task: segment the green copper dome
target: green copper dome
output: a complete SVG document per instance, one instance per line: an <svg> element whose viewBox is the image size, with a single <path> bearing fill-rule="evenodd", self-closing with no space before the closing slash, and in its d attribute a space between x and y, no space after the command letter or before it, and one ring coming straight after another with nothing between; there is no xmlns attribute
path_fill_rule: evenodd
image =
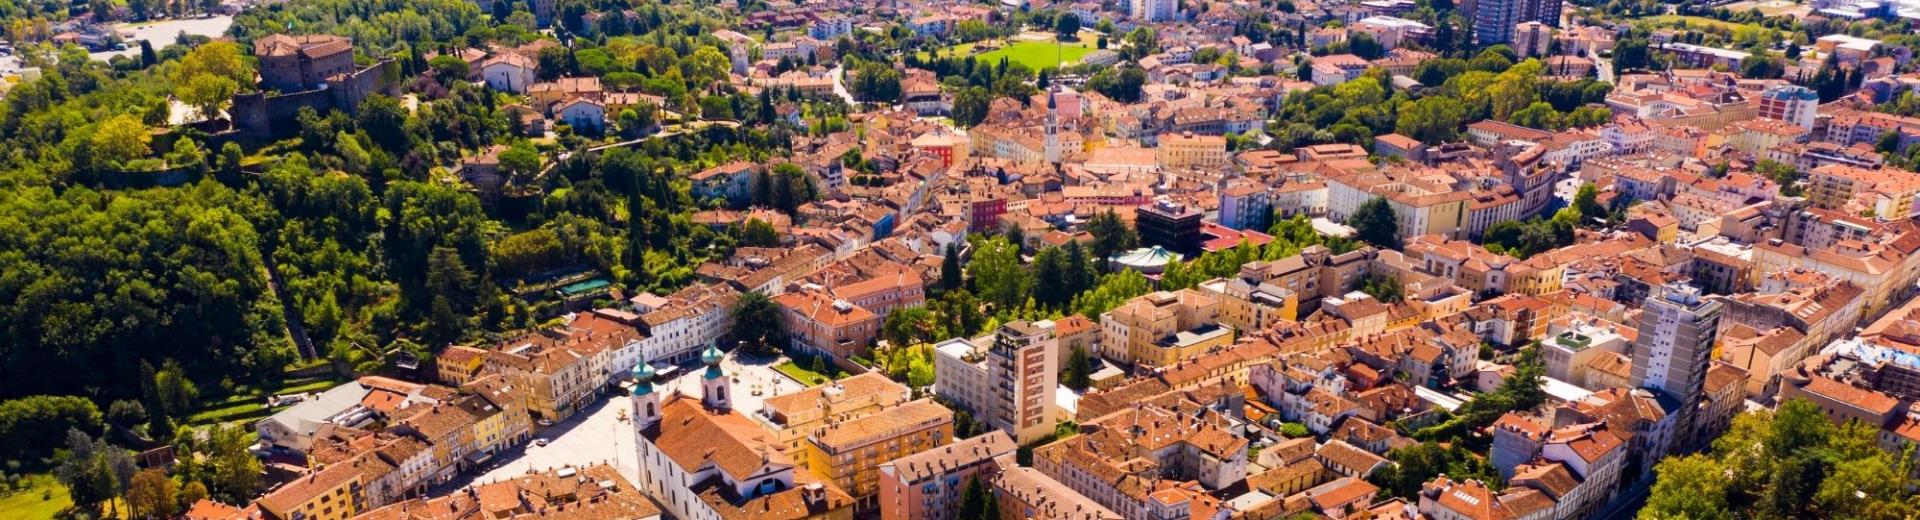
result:
<svg viewBox="0 0 1920 520"><path fill-rule="evenodd" d="M631 391L631 395L638 396L646 395L652 391L653 381L658 372L648 363L643 358L634 365L630 372L634 380L634 384Z"/></svg>
<svg viewBox="0 0 1920 520"><path fill-rule="evenodd" d="M720 363L724 355L715 345L711 345L702 353L701 358L702 362L708 366L704 377L711 379L722 377L723 373L720 367Z"/></svg>

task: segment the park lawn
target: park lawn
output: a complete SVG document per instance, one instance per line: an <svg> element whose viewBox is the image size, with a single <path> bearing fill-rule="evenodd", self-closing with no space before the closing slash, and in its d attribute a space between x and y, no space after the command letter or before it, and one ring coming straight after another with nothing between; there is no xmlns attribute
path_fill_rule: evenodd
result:
<svg viewBox="0 0 1920 520"><path fill-rule="evenodd" d="M1757 30L1766 30L1762 26L1751 24L1734 23L1700 16L1680 15L1669 15L1652 16L1647 19L1659 25L1677 27L1684 23L1690 26L1715 26L1724 28L1729 31L1735 31L1745 28Z"/></svg>
<svg viewBox="0 0 1920 520"><path fill-rule="evenodd" d="M1049 41L1017 41L1000 48L976 55L976 60L984 62L997 62L1004 57L1011 61L1026 65L1029 69L1037 71L1042 69L1075 63L1095 49L1084 43L1072 43Z"/></svg>
<svg viewBox="0 0 1920 520"><path fill-rule="evenodd" d="M805 386L812 386L829 381L847 377L847 373L835 369L832 377L805 368L792 361L787 361L773 367L778 371L798 381Z"/></svg>
<svg viewBox="0 0 1920 520"><path fill-rule="evenodd" d="M72 503L65 487L58 482L51 474L34 474L25 476L28 489L0 496L0 515L10 520L49 520L55 518L57 514L71 507ZM43 501L43 494L51 496Z"/></svg>

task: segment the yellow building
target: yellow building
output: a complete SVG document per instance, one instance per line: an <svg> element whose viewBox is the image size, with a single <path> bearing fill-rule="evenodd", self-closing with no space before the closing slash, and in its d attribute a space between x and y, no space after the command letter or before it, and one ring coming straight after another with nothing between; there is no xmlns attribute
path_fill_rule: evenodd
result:
<svg viewBox="0 0 1920 520"><path fill-rule="evenodd" d="M1299 299L1296 293L1275 282L1266 282L1241 276L1228 279L1216 279L1201 284L1200 289L1214 295L1220 302L1219 321L1237 330L1246 331L1264 330L1281 322L1297 320Z"/></svg>
<svg viewBox="0 0 1920 520"><path fill-rule="evenodd" d="M1232 328L1217 325L1221 305L1216 297L1195 289L1184 289L1176 292L1160 291L1135 298L1102 315L1101 321L1104 331L1102 352L1106 357L1124 363L1156 367L1169 366L1202 353L1213 347L1232 343Z"/></svg>
<svg viewBox="0 0 1920 520"><path fill-rule="evenodd" d="M805 461L812 473L831 482L856 499L855 511L870 511L877 503L880 465L943 445L953 440L953 412L930 399L922 399L850 420L830 425L808 439Z"/></svg>
<svg viewBox="0 0 1920 520"><path fill-rule="evenodd" d="M448 347L436 356L435 365L437 378L441 383L449 385L462 385L479 376L485 364L487 355L485 350L461 345L454 345Z"/></svg>
<svg viewBox="0 0 1920 520"><path fill-rule="evenodd" d="M1196 135L1190 133L1168 134L1159 136L1155 159L1161 168L1167 170L1181 170L1191 168L1206 170L1218 170L1226 167L1229 159L1226 147L1226 142L1224 136Z"/></svg>
<svg viewBox="0 0 1920 520"><path fill-rule="evenodd" d="M533 422L524 400L524 390L509 379L498 375L485 375L461 387L462 392L472 393L472 397L463 397L458 405L468 409L468 413L478 418L471 428L475 452L486 453L489 457L502 449L525 440L531 435Z"/></svg>
<svg viewBox="0 0 1920 520"><path fill-rule="evenodd" d="M1920 174L1908 171L1890 168L1872 170L1835 164L1814 169L1808 174L1806 195L1816 205L1823 208L1863 213L1870 210L1874 216L1888 220L1897 220L1912 216L1915 196L1920 194Z"/></svg>
<svg viewBox="0 0 1920 520"><path fill-rule="evenodd" d="M267 516L276 520L346 520L377 504L368 504L369 485L381 476L393 471L394 467L377 457L362 455L343 462L326 466L310 474L300 477L259 499L256 503Z"/></svg>
<svg viewBox="0 0 1920 520"><path fill-rule="evenodd" d="M808 437L822 431L830 418L839 421L862 417L905 402L910 398L910 389L875 370L796 392L767 398L763 403L761 413L753 416L771 430L775 441L789 457L799 462L805 469L809 464L807 457Z"/></svg>

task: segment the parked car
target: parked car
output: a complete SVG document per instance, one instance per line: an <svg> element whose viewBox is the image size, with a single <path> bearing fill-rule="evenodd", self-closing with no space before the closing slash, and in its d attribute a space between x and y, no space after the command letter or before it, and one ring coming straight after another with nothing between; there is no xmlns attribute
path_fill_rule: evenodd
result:
<svg viewBox="0 0 1920 520"><path fill-rule="evenodd" d="M532 444L537 447L544 447L548 445L549 441L544 438L537 438L532 440Z"/></svg>

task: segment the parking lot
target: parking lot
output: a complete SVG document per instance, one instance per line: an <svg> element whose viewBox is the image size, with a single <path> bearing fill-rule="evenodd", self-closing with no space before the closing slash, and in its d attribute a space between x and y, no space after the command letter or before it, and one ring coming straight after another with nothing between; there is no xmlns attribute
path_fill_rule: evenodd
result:
<svg viewBox="0 0 1920 520"><path fill-rule="evenodd" d="M610 393L567 420L538 430L533 438L545 441L545 447L536 442L499 454L482 470L470 472L443 486L437 492L460 488L475 483L493 482L535 471L567 466L580 466L605 463L614 465L631 481L638 481L634 434L631 423L626 420L631 412L630 402L624 394ZM803 386L772 369L780 360L750 359L743 362L728 356L722 366L733 382L734 409L748 414L759 411L764 398L800 390ZM696 364L680 367L670 381L661 385L656 391L666 394L677 390L691 396L700 396L700 382L705 367Z"/></svg>
<svg viewBox="0 0 1920 520"><path fill-rule="evenodd" d="M156 51L177 42L180 34L216 37L223 35L233 23L233 18L227 14L207 17L174 19L132 24L116 24L113 29L125 36L128 48L124 50L106 51L91 53L93 59L105 61L117 55L121 56L138 57L140 53L139 41L148 40Z"/></svg>

